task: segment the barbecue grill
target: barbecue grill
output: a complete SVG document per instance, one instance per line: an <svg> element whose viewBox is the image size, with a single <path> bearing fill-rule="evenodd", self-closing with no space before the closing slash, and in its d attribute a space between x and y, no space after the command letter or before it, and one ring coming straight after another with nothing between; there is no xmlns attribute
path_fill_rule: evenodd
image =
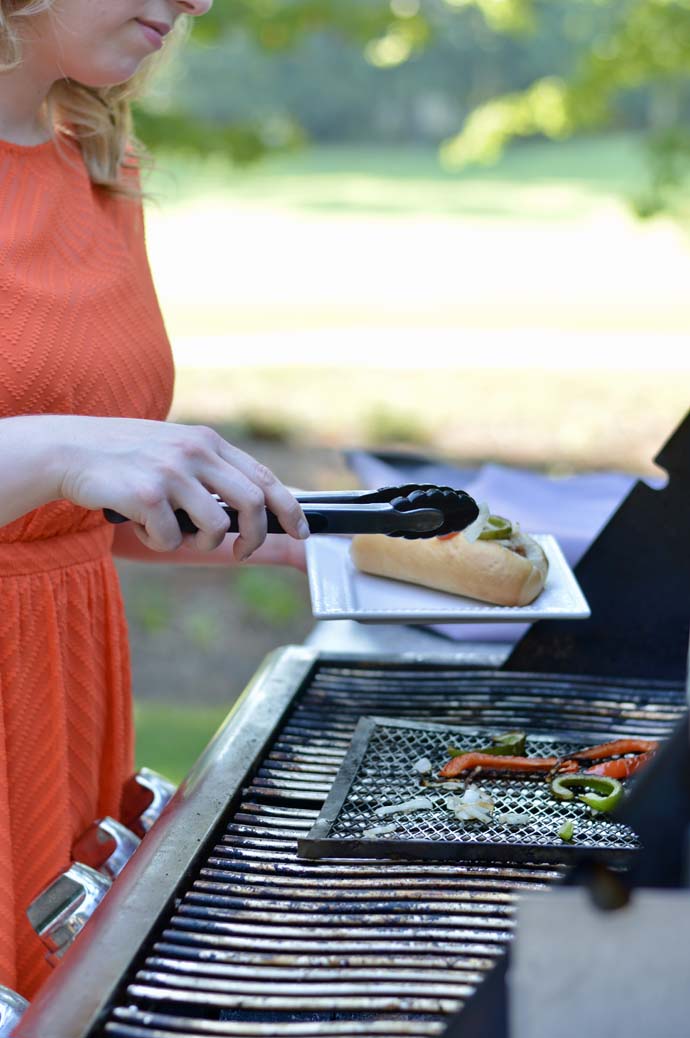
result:
<svg viewBox="0 0 690 1038"><path fill-rule="evenodd" d="M589 637L564 625L548 669L543 645L553 637L547 624L536 625L501 669L430 653L370 657L290 646L271 655L111 889L15 1032L17 1038L203 1038L210 1036L415 1036L441 1035L501 957L513 935L515 906L522 893L541 891L563 878L564 866L534 862L308 859L297 857L297 842L309 832L324 802L361 716L460 726L482 725L497 731L516 728L559 734L667 736L684 713L690 553L674 544L690 527L688 484L690 424L687 420L658 459L673 475L665 491L634 492L605 531L615 539L639 537L641 508L670 508L675 521L657 558L656 585L634 586L622 608L630 623L628 630L607 612L621 585L611 588L606 559L619 560L619 551L589 554L578 577L593 608L592 620L572 624L589 630ZM645 612L644 633L630 617L657 588L670 588L683 597L654 595L654 610Z"/></svg>

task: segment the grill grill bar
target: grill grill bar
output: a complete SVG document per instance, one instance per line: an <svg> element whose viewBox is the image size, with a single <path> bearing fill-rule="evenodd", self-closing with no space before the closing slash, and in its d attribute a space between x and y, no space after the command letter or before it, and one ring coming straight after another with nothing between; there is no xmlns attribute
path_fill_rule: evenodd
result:
<svg viewBox="0 0 690 1038"><path fill-rule="evenodd" d="M254 975L258 968L280 968L282 972L302 969L315 970L326 970L330 976L332 970L374 971L378 977L382 971L415 970L415 977L424 971L444 971L453 970L453 976L458 975L469 982L473 978L481 978L483 971L489 968L493 959L476 959L460 968L454 953L443 956L419 955L397 956L393 967L387 957L375 955L346 955L321 953L306 955L227 951L195 946L194 941L199 940L205 945L204 937L199 939L196 935L168 931L163 935L178 943L157 942L152 950L171 956L194 957L194 961L210 961L216 963L243 964L242 968L250 969Z"/></svg>
<svg viewBox="0 0 690 1038"><path fill-rule="evenodd" d="M490 960L500 954L500 945L483 944L461 940L454 931L450 943L446 940L433 942L419 935L416 940L388 939L373 939L339 938L334 934L329 934L326 959L333 955L393 955L397 964L400 955L416 957L423 955L440 956L447 955L451 949L456 958L455 964L460 962L464 968L478 967L489 968ZM276 950L276 935L272 933L269 937L255 934L251 927L245 936L229 936L223 929L223 924L204 924L194 920L172 917L181 940L185 930L195 934L204 947L243 950L269 953ZM319 950L319 944L305 939L288 940L281 936L279 947L281 954L301 956L306 953L316 957ZM172 939L172 932L168 930L163 932L167 939Z"/></svg>
<svg viewBox="0 0 690 1038"><path fill-rule="evenodd" d="M113 1038L180 1038L180 1032L197 1036L233 1036L237 1038L275 1038L274 1023L255 1023L240 1021L221 1023L157 1013L145 1013L135 1009L117 1009L115 1015L119 1023L108 1023L105 1032ZM366 1038L378 1035L423 1038L441 1034L445 1025L439 1021L410 1021L398 1019L370 1019L363 1021L311 1022L287 1023L282 1026L282 1034L290 1038Z"/></svg>
<svg viewBox="0 0 690 1038"><path fill-rule="evenodd" d="M230 977L249 980L264 978L305 982L321 980L334 980L333 967L342 966L341 960L332 959L330 964L317 966L295 966L292 959L288 960L290 964L282 966L271 964L255 963L251 965L217 961L221 956L215 956L211 962L208 952L194 955L190 951L171 944L157 943L154 950L163 957L150 957L148 961L152 968L180 969L186 972ZM387 967L385 959L373 960L375 965L357 967L351 958L346 966L353 979L364 980L393 979L415 983L424 982L448 982L447 961L442 969L425 969L423 960L418 960L419 968L406 970ZM452 982L478 983L482 976L481 972L454 969Z"/></svg>
<svg viewBox="0 0 690 1038"><path fill-rule="evenodd" d="M437 913L441 909L450 915L433 915L436 926L472 925L481 926L494 925L495 921L487 913L491 910L498 915L512 911L512 906L491 904L488 899L480 903L456 901L441 905L421 901L404 902L398 899L373 903L339 902L337 914L320 910L325 906L312 906L306 899L290 901L260 902L214 895L192 893L187 896L188 911L207 911L215 916L277 924L287 923L301 926L328 925L332 926L397 925L408 921L421 924L428 913ZM481 918L469 919L472 913L476 914ZM406 913L397 918L396 913Z"/></svg>
<svg viewBox="0 0 690 1038"><path fill-rule="evenodd" d="M341 982L325 971L326 975L319 978L298 973L292 977L277 978L274 973L270 978L272 995L294 995L297 989L292 981L299 981L300 998L315 997L327 997L337 1006L342 998L363 995L368 997L383 996L397 996L468 997L474 988L457 978L444 976L441 985L416 976L393 974L395 984L378 975L372 980L358 976L347 982ZM233 994L265 995L266 985L262 980L238 978L232 971L218 967L216 976L208 976L208 969L202 966L155 958L149 960L151 970L137 972L137 980L143 983ZM178 970L183 976L176 976Z"/></svg>
<svg viewBox="0 0 690 1038"><path fill-rule="evenodd" d="M280 901L273 901L268 899L301 895L300 904L310 901L341 901L345 896L350 901L380 901L387 898L398 903L406 894L416 899L423 897L427 902L434 901L449 902L454 905L459 904L457 896L462 896L470 902L494 903L513 902L515 898L512 886L507 893L486 890L483 885L476 894L464 884L458 882L442 892L432 886L406 885L406 889L400 890L400 886L391 882L388 890L378 885L376 891L366 888L353 888L349 885L326 889L318 886L308 887L301 885L295 888L280 886L271 888L267 884L254 886L224 882L200 880L194 884L194 890L208 890L225 893L229 900L231 894L246 898L255 897L255 902L278 908L285 907ZM224 876L223 871L204 869L202 875Z"/></svg>
<svg viewBox="0 0 690 1038"><path fill-rule="evenodd" d="M540 877L547 881L556 879L562 873L552 866L469 864L459 863L455 865L410 862L407 866L388 861L385 865L363 861L361 865L350 864L350 860L341 862L327 861L317 865L312 862L295 861L294 856L286 863L265 860L251 864L235 859L236 849L217 844L213 852L230 856L219 859L209 857L209 862L215 862L245 875L249 874L252 882L268 881L274 877L290 877L293 882L312 884L327 880L330 887L335 879L341 878L349 884L370 888L373 880L382 884L427 881L435 885L444 886L455 878L469 884L475 881L488 885L492 882L502 885L521 879L529 880L533 877Z"/></svg>
<svg viewBox="0 0 690 1038"><path fill-rule="evenodd" d="M326 993L322 999L293 996L259 995L254 997L247 995L218 994L205 991L201 992L188 989L174 990L169 983L166 989L138 984L131 985L128 990L132 999L155 1000L157 1004L166 1003L182 1003L186 1006L268 1013L282 1012L320 1014L330 1016L334 1011L359 1012L368 1016L383 1012L393 1013L449 1015L458 1011L462 1005L460 1000L388 996L376 997L369 996L361 997L353 996L334 999ZM273 1034L280 1033L280 1024L275 1024Z"/></svg>

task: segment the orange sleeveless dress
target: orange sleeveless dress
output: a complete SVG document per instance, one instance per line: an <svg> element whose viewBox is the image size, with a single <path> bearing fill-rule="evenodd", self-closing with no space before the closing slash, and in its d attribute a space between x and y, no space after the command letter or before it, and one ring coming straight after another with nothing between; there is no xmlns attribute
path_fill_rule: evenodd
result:
<svg viewBox="0 0 690 1038"><path fill-rule="evenodd" d="M122 784L134 768L128 644L125 617L111 551L113 531L100 514L57 500L0 528L0 981L30 999L49 972L43 948L24 915L29 902L71 861L71 844L93 820L106 814L118 817ZM93 188L77 148L71 141L27 147L0 142L0 418L44 413L165 419L172 399L173 363L146 256L140 204L110 197Z"/></svg>

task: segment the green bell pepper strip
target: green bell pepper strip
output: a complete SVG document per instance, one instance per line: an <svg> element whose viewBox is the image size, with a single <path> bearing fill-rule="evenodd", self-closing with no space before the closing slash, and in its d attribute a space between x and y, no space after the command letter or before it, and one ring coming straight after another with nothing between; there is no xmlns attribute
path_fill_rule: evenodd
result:
<svg viewBox="0 0 690 1038"><path fill-rule="evenodd" d="M480 752L485 753L502 756L525 756L526 738L525 732L516 730L492 738L490 747L483 748Z"/></svg>
<svg viewBox="0 0 690 1038"><path fill-rule="evenodd" d="M604 776L596 776L589 774L578 773L556 776L550 784L551 791L559 800L572 800L574 796L573 789L582 788L594 790L594 793L587 793L577 796L579 800L597 812L609 812L617 806L623 795L623 786L618 780Z"/></svg>
<svg viewBox="0 0 690 1038"><path fill-rule="evenodd" d="M574 834L574 824L572 820L564 822L558 834L560 839L565 842L571 842Z"/></svg>
<svg viewBox="0 0 690 1038"><path fill-rule="evenodd" d="M457 757L469 752L477 752L499 756L525 756L526 734L521 731L511 731L492 738L490 745L475 751L470 751L452 746L446 747L450 757Z"/></svg>
<svg viewBox="0 0 690 1038"><path fill-rule="evenodd" d="M494 515L490 515L487 519L484 527L479 535L478 539L482 540L501 539L507 539L511 537L512 533L512 525L510 521L502 517Z"/></svg>

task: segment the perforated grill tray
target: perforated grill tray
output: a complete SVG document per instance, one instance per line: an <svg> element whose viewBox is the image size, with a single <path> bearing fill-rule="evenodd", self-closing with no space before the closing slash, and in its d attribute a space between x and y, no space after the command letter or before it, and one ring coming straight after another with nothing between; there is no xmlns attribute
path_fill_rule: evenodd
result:
<svg viewBox="0 0 690 1038"><path fill-rule="evenodd" d="M431 762L433 780L449 758L447 747L452 744L468 751L484 748L498 731L479 727L456 727L364 716L358 723L350 747L317 820L307 836L298 842L298 853L304 857L426 858L440 860L473 860L553 862L571 862L580 852L625 864L640 844L631 829L591 810L577 800L566 803L554 799L543 775L502 775L485 772L471 780L492 797L495 805L491 824L458 820L446 804L450 795L462 795L470 774L460 776L462 787L424 787L414 764L426 756ZM601 742L601 735L561 732L527 733L526 756L562 756ZM376 809L405 802L420 795L431 799L433 808L381 817ZM574 823L573 841L566 843L557 835L568 819ZM384 834L365 836L366 830L394 825L394 829Z"/></svg>

